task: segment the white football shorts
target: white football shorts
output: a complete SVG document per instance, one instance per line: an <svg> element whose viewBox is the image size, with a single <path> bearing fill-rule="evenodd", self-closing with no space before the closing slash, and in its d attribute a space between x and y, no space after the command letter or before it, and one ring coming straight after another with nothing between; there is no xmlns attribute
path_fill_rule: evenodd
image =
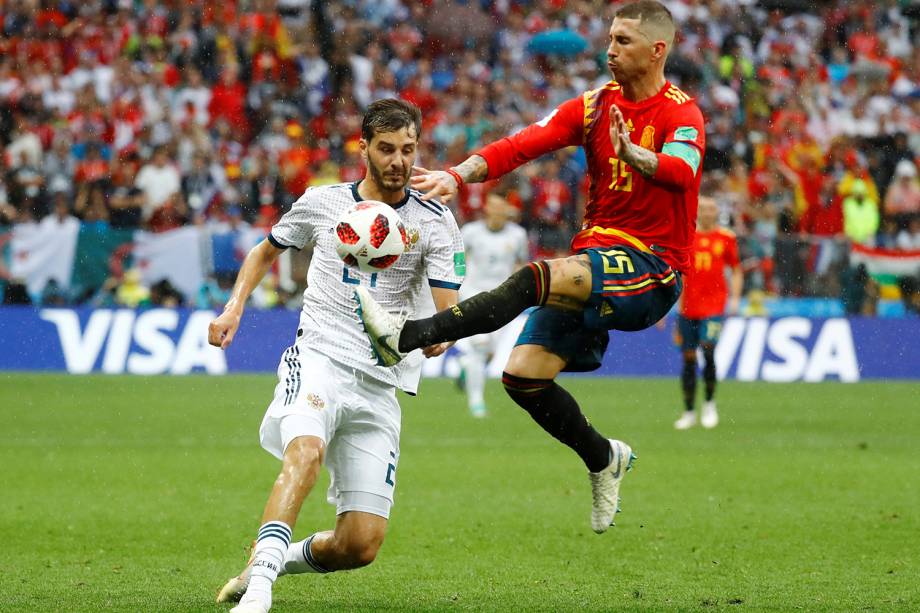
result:
<svg viewBox="0 0 920 613"><path fill-rule="evenodd" d="M336 506L338 515L347 511L361 511L388 518L393 501L398 460L401 413L394 387L333 360L298 342L284 351L278 367L278 383L260 428L261 446L281 460L289 442L300 436L316 436L326 443L325 464L331 475L331 481L327 496L328 502Z"/></svg>

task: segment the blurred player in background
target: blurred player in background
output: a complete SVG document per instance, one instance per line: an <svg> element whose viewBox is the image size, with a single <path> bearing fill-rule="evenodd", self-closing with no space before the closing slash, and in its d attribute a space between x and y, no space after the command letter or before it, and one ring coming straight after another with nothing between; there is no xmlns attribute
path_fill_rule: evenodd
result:
<svg viewBox="0 0 920 613"><path fill-rule="evenodd" d="M467 273L459 297L465 299L482 292L492 290L528 261L528 240L526 232L521 226L508 220L513 214L511 206L505 199L496 194L490 194L486 200L482 219L465 224L461 230L466 253ZM487 364L494 351L499 331L465 338L456 345L461 352L460 362L464 373L464 384L470 412L474 417L485 417L487 412L484 397Z"/></svg>
<svg viewBox="0 0 920 613"><path fill-rule="evenodd" d="M653 325L671 309L681 292L680 274L689 270L705 140L703 116L693 99L665 79L664 66L675 37L675 23L666 6L652 0L643 0L618 8L610 30L608 66L616 80L561 104L541 121L483 148L458 166L445 171L419 170L412 183L429 197L453 198L463 183L495 179L550 151L580 145L585 149L591 183L582 228L572 241L573 257L529 263L494 290L479 294L428 319L403 322L359 292L365 325L381 361L395 365L412 348L496 330L528 308L535 306L502 375L506 391L543 429L576 452L588 468L593 497L591 524L594 532L603 532L613 523L621 481L634 456L628 443L603 437L584 416L576 400L554 381L559 372L598 369L609 341L609 330L637 331Z"/></svg>
<svg viewBox="0 0 920 613"><path fill-rule="evenodd" d="M701 198L699 202L698 222L691 255L691 266L684 280L684 289L681 297L675 338L683 354L683 366L681 381L686 410L673 426L680 430L688 429L697 423L697 414L694 410L697 380L697 352L700 347L704 356L703 376L705 392L700 419L703 428L714 428L718 423L718 414L714 397L716 386L716 368L714 354L728 300L728 314L737 314L743 285L743 273L740 263L737 244L734 233L718 225L718 206L712 198ZM730 286L726 284L726 267L731 270Z"/></svg>
<svg viewBox="0 0 920 613"><path fill-rule="evenodd" d="M308 189L246 258L224 312L209 325L209 343L227 349L237 332L247 299L280 253L288 248L314 247L300 320L294 343L284 352L278 368L279 383L260 427L261 445L284 463L264 510L252 557L240 576L230 579L218 595L218 602L241 600L234 613L264 613L270 609L272 586L279 574L320 573L357 568L372 563L383 541L393 500L398 459L401 415L395 389L416 394L423 352L417 352L396 370L378 367L355 310L354 288L365 286L384 304L417 310L426 284L438 309L455 303L462 276L456 263L464 252L460 232L449 210L435 201L423 201L407 187L418 144L422 116L418 108L397 98L372 102L364 116L360 148L367 171L363 180ZM413 246L388 269L370 274L346 267L335 251L334 227L342 215L363 200L382 200L397 209L410 234L418 233ZM315 533L300 542L291 543L292 532L305 497L310 493L324 462L332 478L326 499L337 507L335 529ZM443 353L450 344L433 344L423 350L428 358Z"/></svg>

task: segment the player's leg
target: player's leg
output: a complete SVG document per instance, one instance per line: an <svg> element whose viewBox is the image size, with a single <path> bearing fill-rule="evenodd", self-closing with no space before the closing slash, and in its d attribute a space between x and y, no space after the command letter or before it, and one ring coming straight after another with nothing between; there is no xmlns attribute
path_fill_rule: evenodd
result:
<svg viewBox="0 0 920 613"><path fill-rule="evenodd" d="M702 406L701 417L701 424L706 428L712 428L718 425L718 414L714 397L716 388L716 370L714 354L715 346L712 344L704 344L702 347L704 358L703 377L704 383L704 402Z"/></svg>
<svg viewBox="0 0 920 613"><path fill-rule="evenodd" d="M680 347L682 354L682 370L680 379L685 408L683 413L678 420L674 423L674 427L679 430L689 429L697 423L697 414L694 410L697 385L698 366L697 361L697 348L699 344L699 329L700 321L678 316L677 326L680 339Z"/></svg>
<svg viewBox="0 0 920 613"><path fill-rule="evenodd" d="M516 272L495 289L475 295L429 318L402 322L396 317L384 311L363 288L357 288L355 293L359 303L359 314L379 359L386 365L394 365L409 351L434 344L498 330L529 307L546 305L579 310L591 295L592 283L591 265L587 255L580 254L566 258L531 263Z"/></svg>
<svg viewBox="0 0 920 613"><path fill-rule="evenodd" d="M267 611L271 604L271 586L281 570L281 566L291 539L291 534L304 499L312 489L326 453L326 442L334 436L337 410L336 390L330 370L333 364L328 358L295 344L287 350L280 360L274 398L267 411L260 428L260 439L263 447L282 461L282 467L264 510L253 553L244 571L226 583L218 596L218 603L242 599L240 612Z"/></svg>
<svg viewBox="0 0 920 613"><path fill-rule="evenodd" d="M582 313L551 308L540 308L531 313L505 368L503 384L510 397L529 414L544 430L577 453L588 469L592 487L592 528L597 532L603 532L610 526L617 508L619 484L633 458L630 447L624 443L607 439L596 430L582 412L576 399L554 380L561 370L593 370L599 366L609 338L606 330L584 330Z"/></svg>
<svg viewBox="0 0 920 613"><path fill-rule="evenodd" d="M703 372L704 388L704 399L700 419L702 425L706 428L713 428L718 425L719 418L714 397L717 383L717 373L715 361L715 348L721 331L722 323L721 317L713 317L702 322L703 328L701 332L701 344L704 360Z"/></svg>
<svg viewBox="0 0 920 613"><path fill-rule="evenodd" d="M295 574L310 572L322 573L353 569L368 565L374 560L383 542L393 501L398 461L400 412L394 388L362 376L352 377L350 383L339 379L339 384L348 384L351 392L348 406L340 407L340 425L327 450L326 464L331 477L328 500L336 505L337 521L334 529L315 533L304 540L290 545L284 566L286 573Z"/></svg>
<svg viewBox="0 0 920 613"><path fill-rule="evenodd" d="M464 345L460 359L460 363L465 374L464 388L467 396L469 411L473 417L486 417L486 407L484 399L484 393L486 378L486 370L491 343L490 335L477 335L468 339L463 339Z"/></svg>
<svg viewBox="0 0 920 613"><path fill-rule="evenodd" d="M359 511L347 511L337 516L335 530L317 532L301 542L291 544L284 565L286 574L323 573L355 569L368 565L374 561L384 539L388 521L386 517L374 513ZM373 494L355 492L350 493L359 497L386 499ZM375 501L378 506L389 508L388 504Z"/></svg>
<svg viewBox="0 0 920 613"><path fill-rule="evenodd" d="M433 344L494 331L504 326L529 307L546 305L564 308L580 309L591 293L591 271L587 256L577 255L566 258L530 263L515 273L495 289L478 294L427 319L406 321L400 336L398 350L403 353Z"/></svg>
<svg viewBox="0 0 920 613"><path fill-rule="evenodd" d="M272 586L281 571L291 540L292 532L304 500L313 487L322 464L325 445L322 439L314 436L299 436L290 441L284 452L283 466L274 484L263 514L254 549L250 562L240 576L229 581L218 596L218 602L235 600L244 591L239 605L232 610L239 613L248 613L252 611L268 611L271 605ZM286 420L294 419L299 416L287 416Z"/></svg>
<svg viewBox="0 0 920 613"><path fill-rule="evenodd" d="M566 361L546 347L534 344L518 344L512 351L503 374L502 383L509 396L522 408L549 434L576 452L591 472L601 471L610 461L610 443L604 436L598 433L583 414L575 398L554 380L566 365Z"/></svg>

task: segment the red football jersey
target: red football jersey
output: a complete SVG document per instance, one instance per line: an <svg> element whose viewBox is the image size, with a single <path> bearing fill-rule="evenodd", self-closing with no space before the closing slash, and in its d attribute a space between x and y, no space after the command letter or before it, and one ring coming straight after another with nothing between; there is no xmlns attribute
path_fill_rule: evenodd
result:
<svg viewBox="0 0 920 613"><path fill-rule="evenodd" d="M684 276L684 287L681 298L681 314L685 317L693 319L702 319L723 315L728 294L725 272L725 267L734 268L740 264L737 244L734 233L724 228L717 228L708 232L695 232L691 257L691 265L689 273Z"/></svg>
<svg viewBox="0 0 920 613"><path fill-rule="evenodd" d="M544 119L511 136L492 143L478 152L488 163L488 179L499 177L526 162L554 150L569 146L582 145L586 153L590 180L589 195L581 231L573 238L572 247L575 251L591 247L625 245L654 253L682 272L689 271L689 251L695 227L701 172L699 168L705 147L705 135L703 117L695 102L686 94L668 82L656 95L637 103L624 99L619 85L612 81L602 87L565 102ZM609 133L611 104L618 105L631 132L632 141L659 154L659 168L655 175L647 180L615 156ZM695 161L696 170L666 149L670 143L690 145L680 150Z"/></svg>

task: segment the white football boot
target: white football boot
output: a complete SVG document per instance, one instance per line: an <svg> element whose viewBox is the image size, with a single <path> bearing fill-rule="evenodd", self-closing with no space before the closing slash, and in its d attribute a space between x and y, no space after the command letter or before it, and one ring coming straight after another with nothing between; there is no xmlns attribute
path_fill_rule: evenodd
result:
<svg viewBox="0 0 920 613"><path fill-rule="evenodd" d="M591 483L593 503L591 517L591 526L595 533L604 533L614 522L614 516L619 510L619 492L620 484L627 471L631 470L633 463L637 458L628 444L618 440L610 439L612 461L609 466L597 473L589 473L589 479Z"/></svg>
<svg viewBox="0 0 920 613"><path fill-rule="evenodd" d="M397 364L407 355L398 350L399 337L407 317L392 314L383 309L370 295L369 291L363 287L357 287L355 291L355 297L358 303L356 312L363 325L370 342L378 364L389 367Z"/></svg>
<svg viewBox="0 0 920 613"><path fill-rule="evenodd" d="M479 419L486 418L488 413L485 403L476 403L469 406L469 410L472 417Z"/></svg>
<svg viewBox="0 0 920 613"><path fill-rule="evenodd" d="M244 569L239 575L228 580L218 593L216 600L217 603L235 602L239 602L246 591L248 587L252 570L252 566L255 556L255 542L253 544L249 559Z"/></svg>
<svg viewBox="0 0 920 613"><path fill-rule="evenodd" d="M710 429L716 427L720 423L715 401L713 400L704 402L702 407L701 424L704 428Z"/></svg>
<svg viewBox="0 0 920 613"><path fill-rule="evenodd" d="M686 430L697 424L697 413L694 411L684 411L680 418L674 423L674 428L678 430Z"/></svg>

